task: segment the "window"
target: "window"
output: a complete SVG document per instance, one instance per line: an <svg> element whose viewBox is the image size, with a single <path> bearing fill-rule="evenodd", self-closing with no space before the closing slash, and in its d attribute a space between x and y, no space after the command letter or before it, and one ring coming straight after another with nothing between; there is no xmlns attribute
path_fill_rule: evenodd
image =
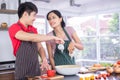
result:
<svg viewBox="0 0 120 80"><path fill-rule="evenodd" d="M110 13L108 14L100 14L98 17L98 19L100 30L99 29L100 35L100 50L101 60L110 61L114 61L120 59L120 41L119 43L120 39L120 34L119 29L120 31L119 24L119 14L115 13Z"/></svg>
<svg viewBox="0 0 120 80"><path fill-rule="evenodd" d="M37 17L33 24L34 27L37 28L38 33L41 34L46 34L46 26L45 17L43 16L37 15Z"/></svg>
<svg viewBox="0 0 120 80"><path fill-rule="evenodd" d="M92 36L96 35L96 21L95 16L89 16L85 17L68 17L67 20L67 26L71 26L76 30L80 37L81 36Z"/></svg>
<svg viewBox="0 0 120 80"><path fill-rule="evenodd" d="M100 14L93 16L77 17L67 17L67 26L72 26L76 31L80 38L80 39L84 46L84 50L79 50L81 51L76 50L75 53L77 54L76 57L76 61L78 64L82 64L84 66L88 66L95 63L103 62L107 63L115 61L119 59L120 59L120 35L119 18L119 14L117 13L108 13L106 14Z"/></svg>

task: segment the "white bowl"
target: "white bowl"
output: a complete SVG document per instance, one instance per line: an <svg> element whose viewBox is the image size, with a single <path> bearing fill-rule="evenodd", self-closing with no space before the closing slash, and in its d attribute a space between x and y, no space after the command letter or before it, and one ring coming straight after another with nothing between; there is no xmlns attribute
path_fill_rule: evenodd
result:
<svg viewBox="0 0 120 80"><path fill-rule="evenodd" d="M59 65L61 66L57 66L55 67L57 72L60 74L65 75L73 75L77 74L80 70L80 66L78 65Z"/></svg>

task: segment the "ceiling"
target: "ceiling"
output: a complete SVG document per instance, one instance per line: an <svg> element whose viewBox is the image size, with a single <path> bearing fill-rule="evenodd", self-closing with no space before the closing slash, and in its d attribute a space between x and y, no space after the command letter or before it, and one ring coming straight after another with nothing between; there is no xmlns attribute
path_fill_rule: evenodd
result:
<svg viewBox="0 0 120 80"><path fill-rule="evenodd" d="M54 9L55 9L65 12L70 13L74 14L72 13L79 14L89 13L96 12L110 10L119 10L120 12L120 0L72 0L72 1L73 5L71 7L70 2L71 0L28 0L26 1L31 1L36 4L40 11L49 10L47 11ZM79 6L76 6L77 5Z"/></svg>

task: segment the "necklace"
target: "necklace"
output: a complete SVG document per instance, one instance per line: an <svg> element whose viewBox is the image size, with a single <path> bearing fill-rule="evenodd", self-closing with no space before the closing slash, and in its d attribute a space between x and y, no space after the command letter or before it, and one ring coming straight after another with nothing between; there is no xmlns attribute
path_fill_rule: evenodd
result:
<svg viewBox="0 0 120 80"><path fill-rule="evenodd" d="M65 39L66 35L65 35L64 31L60 31L62 32L56 32L56 36L60 38Z"/></svg>

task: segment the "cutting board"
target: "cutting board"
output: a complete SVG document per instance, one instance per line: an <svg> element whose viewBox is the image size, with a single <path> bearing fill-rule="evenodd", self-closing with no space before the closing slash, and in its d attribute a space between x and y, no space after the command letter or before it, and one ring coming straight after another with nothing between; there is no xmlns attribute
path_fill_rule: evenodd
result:
<svg viewBox="0 0 120 80"><path fill-rule="evenodd" d="M41 78L49 80L63 80L64 78L65 77L61 75L57 75L53 77L41 76Z"/></svg>

